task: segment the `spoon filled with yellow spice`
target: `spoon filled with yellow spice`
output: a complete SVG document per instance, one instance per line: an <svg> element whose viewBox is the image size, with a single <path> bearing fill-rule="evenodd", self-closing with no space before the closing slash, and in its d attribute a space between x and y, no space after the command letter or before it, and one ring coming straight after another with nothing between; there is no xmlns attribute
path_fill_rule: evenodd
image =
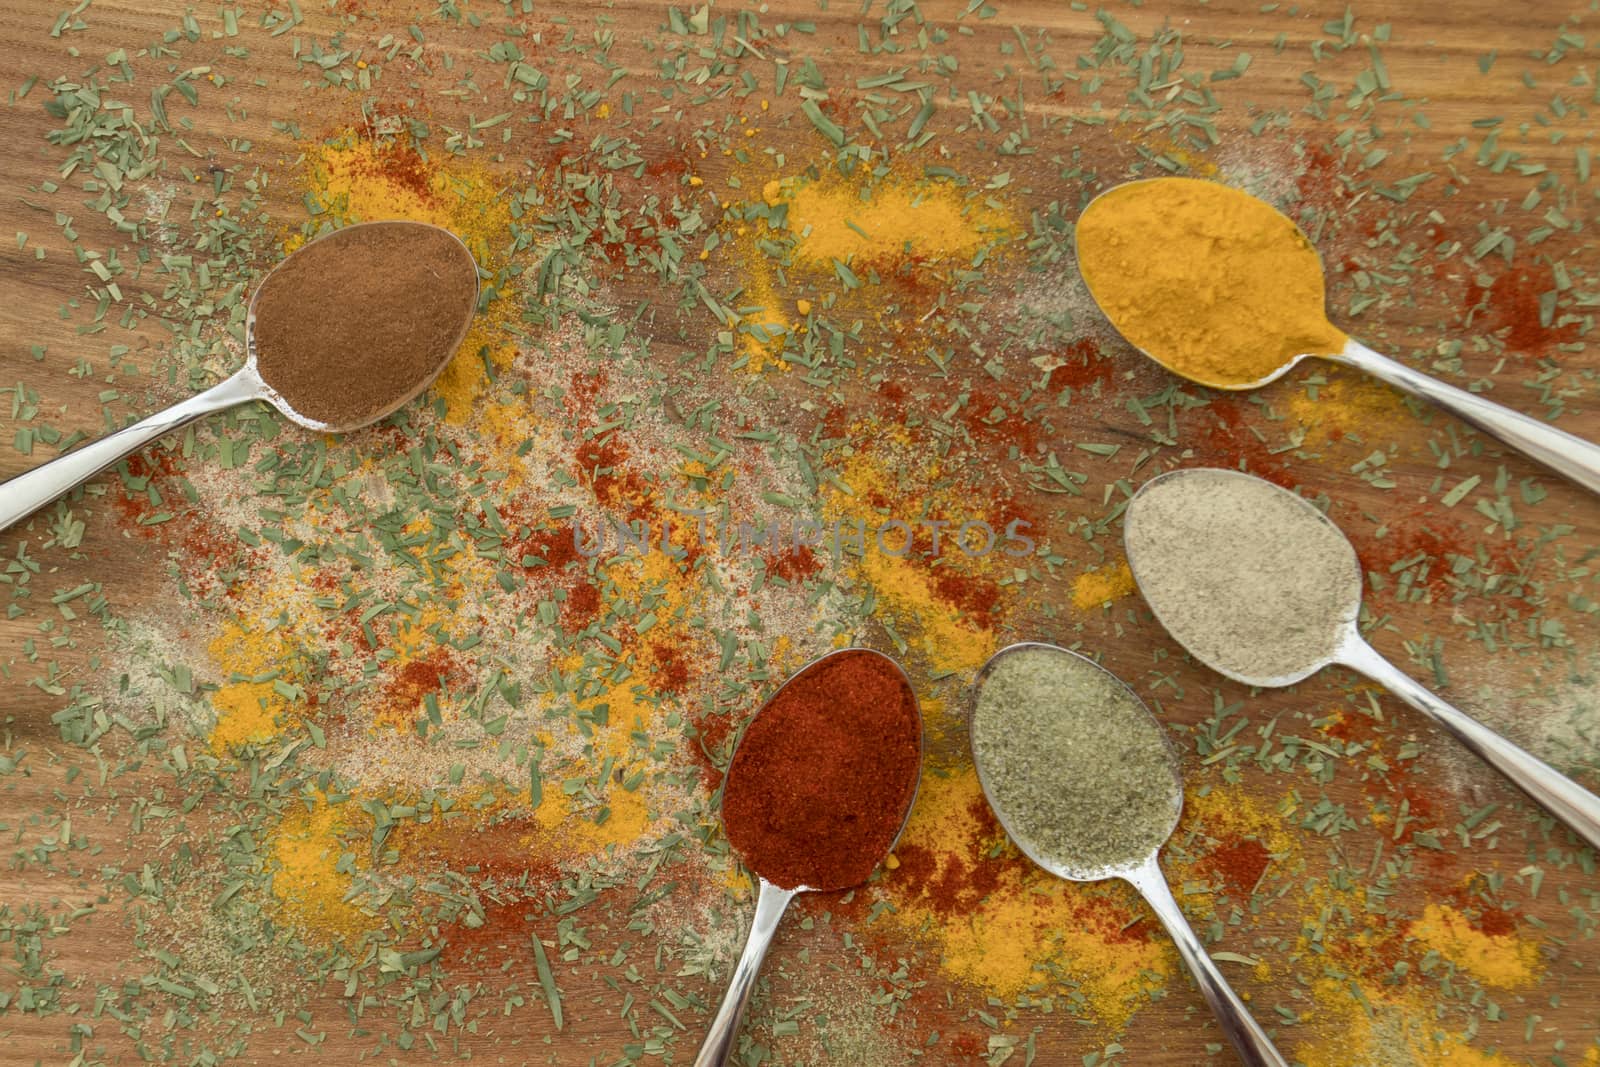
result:
<svg viewBox="0 0 1600 1067"><path fill-rule="evenodd" d="M1132 344L1173 373L1210 388L1244 391L1269 384L1309 355L1355 367L1399 389L1426 399L1592 492L1600 493L1600 447L1541 421L1445 383L1376 352L1342 333L1326 316L1324 272L1318 253L1295 222L1252 195L1216 182L1182 178L1157 178L1124 183L1097 196L1079 216L1075 238L1079 270L1092 296L1114 326Z"/></svg>

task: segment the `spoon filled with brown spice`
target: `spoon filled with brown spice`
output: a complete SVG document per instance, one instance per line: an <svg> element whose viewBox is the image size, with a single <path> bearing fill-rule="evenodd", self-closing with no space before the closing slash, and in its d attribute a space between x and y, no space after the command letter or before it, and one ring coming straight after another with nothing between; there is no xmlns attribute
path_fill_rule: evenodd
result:
<svg viewBox="0 0 1600 1067"><path fill-rule="evenodd" d="M1250 1067L1288 1067L1286 1061L1234 991L1180 910L1159 862L1159 853L1178 824L1184 796L1178 757L1164 729L1137 695L1112 673L1083 656L1054 645L1028 642L1001 649L982 668L973 691L969 733L974 761L985 798L1009 837L1030 860L1060 878L1081 882L1120 878L1141 893L1163 925L1242 1062Z"/></svg>
<svg viewBox="0 0 1600 1067"><path fill-rule="evenodd" d="M729 842L759 879L756 909L746 944L696 1060L695 1067L717 1067L728 1062L736 1046L741 1019L779 922L792 899L801 892L842 890L864 883L893 848L908 819L918 788L922 750L922 723L916 696L906 675L892 658L871 650L853 648L831 652L811 662L785 681L748 724L732 758L722 789L721 812Z"/></svg>
<svg viewBox="0 0 1600 1067"><path fill-rule="evenodd" d="M254 292L246 316L246 361L239 371L210 389L0 484L0 530L7 528L159 437L210 414L255 400L268 402L301 427L322 432L348 432L380 420L419 394L433 382L461 344L478 304L478 273L472 255L458 237L443 228L404 220L351 225L308 243L272 270Z"/></svg>

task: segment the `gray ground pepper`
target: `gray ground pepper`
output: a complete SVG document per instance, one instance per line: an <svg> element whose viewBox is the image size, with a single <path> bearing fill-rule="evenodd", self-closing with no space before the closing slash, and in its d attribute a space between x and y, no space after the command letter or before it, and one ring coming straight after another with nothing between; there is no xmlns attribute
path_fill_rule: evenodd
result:
<svg viewBox="0 0 1600 1067"><path fill-rule="evenodd" d="M1125 514L1125 539L1129 563L1141 591L1162 624L1190 653L1214 669L1253 684L1282 685L1308 675L1332 656L1360 607L1361 573L1355 552L1340 530L1316 509L1292 493L1251 475L1225 470L1191 468L1149 483L1134 497Z"/></svg>
<svg viewBox="0 0 1600 1067"><path fill-rule="evenodd" d="M1171 833L1179 815L1181 798L1174 758L1160 723L1116 678L1083 657L1043 645L1006 653L983 678L970 726L974 756L988 800L1018 845L1059 873L1079 879L1104 877L1112 869L1137 864L1159 848Z"/></svg>

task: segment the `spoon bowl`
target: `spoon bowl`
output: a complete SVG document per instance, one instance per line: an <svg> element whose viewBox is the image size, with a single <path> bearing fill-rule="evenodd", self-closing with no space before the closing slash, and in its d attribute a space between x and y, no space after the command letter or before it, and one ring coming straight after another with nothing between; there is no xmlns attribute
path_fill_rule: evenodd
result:
<svg viewBox="0 0 1600 1067"><path fill-rule="evenodd" d="M1116 675L1078 653L1048 643L1024 642L1001 649L983 667L970 693L969 726L974 762L986 800L1008 836L1028 858L1057 877L1080 883L1116 878L1128 882L1144 897L1170 936L1225 1033L1245 1064L1255 1067L1287 1067L1287 1063L1235 993L1184 916L1159 865L1159 852L1177 826L1182 810L1183 782L1178 754L1168 735L1140 698ZM1012 658L1020 656L1060 656L1063 662L1112 687L1131 714L1147 716L1162 750L1156 788L1165 787L1170 817L1158 828L1152 823L1146 847L1136 855L1106 863L1085 863L1042 845L1028 824L1029 816L1037 820L1044 811L1018 812L1004 798L1007 791L999 765L1003 758L984 751L981 697L985 688ZM995 723L993 730L1004 731L1007 724Z"/></svg>
<svg viewBox="0 0 1600 1067"><path fill-rule="evenodd" d="M311 256L339 254L367 235L389 232L403 235L409 241L435 240L452 248L463 268L472 270L472 297L465 305L470 309L476 308L479 289L474 257L458 235L435 225L404 220L385 220L346 226L308 242L267 273L252 295L246 316L246 361L240 373L250 372L262 391L257 398L270 403L291 421L307 429L330 433L347 433L380 421L421 394L438 378L464 340L474 317L469 309L448 342L441 345L433 367L406 390L394 393L386 404L358 418L330 421L300 413L284 395L265 381L260 370L257 337L257 315L262 295L271 291L273 282Z"/></svg>
<svg viewBox="0 0 1600 1067"><path fill-rule="evenodd" d="M845 890L849 885L809 886L802 883L787 887L770 880L762 871L756 870L758 888L755 913L745 945L721 1003L694 1062L695 1067L720 1067L731 1060L743 1016L765 957L782 916L793 899L801 893ZM914 711L916 727L916 766L920 768L923 752L921 717L912 683L897 660L873 650L858 648L835 649L806 663L769 696L751 720L751 725L775 705L788 688L809 677L816 668L842 656L871 656L892 669ZM897 830L873 866L894 850L908 823L920 786L920 774L913 780ZM737 747L727 775L732 776L740 755ZM722 791L725 802L728 787L726 780Z"/></svg>
<svg viewBox="0 0 1600 1067"><path fill-rule="evenodd" d="M478 278L472 254L455 234L434 225L404 221L381 221L348 226L307 243L265 276L252 295L246 314L246 360L239 370L219 384L133 424L0 483L0 530L6 529L156 439L206 416L252 401L265 401L298 426L320 432L345 433L377 422L417 396L437 379L467 334L477 302ZM256 314L261 296L291 263L308 253L325 254L376 228L409 228L421 239L448 240L460 248L462 268L472 270L473 297L449 345L441 347L436 365L407 391L397 393L388 404L362 418L331 423L314 419L299 411L261 376L256 332Z"/></svg>
<svg viewBox="0 0 1600 1067"><path fill-rule="evenodd" d="M1338 527L1317 508L1292 492L1240 471L1189 467L1152 478L1135 493L1124 513L1124 542L1130 570L1153 613L1178 643L1206 666L1243 684L1266 688L1289 686L1333 664L1347 666L1372 679L1439 724L1592 846L1600 851L1600 798L1416 682L1370 646L1358 630L1363 576L1354 550ZM1210 605L1218 610L1192 611L1194 604Z"/></svg>
<svg viewBox="0 0 1600 1067"><path fill-rule="evenodd" d="M1259 388L1278 380L1307 358L1314 356L1363 371L1400 390L1429 401L1595 494L1600 492L1600 446L1556 428L1543 421L1448 384L1383 355L1340 333L1322 314L1330 343L1324 351L1285 352L1281 362L1249 380L1221 380L1183 368L1173 351L1158 350L1153 342L1136 339L1146 328L1137 315L1120 315L1084 272L1085 285L1102 312L1132 346L1170 372L1213 390L1244 391ZM1174 198L1199 185L1216 189L1219 185L1194 178L1150 178L1121 184L1101 192L1085 207L1074 235L1074 250L1081 268L1083 261L1082 224L1111 198L1143 193L1156 200L1170 193ZM1230 190L1260 221L1302 243L1315 266L1316 300L1322 305L1325 274L1319 254L1297 223L1269 204L1241 191ZM1226 278L1226 270L1219 261L1194 271L1200 279ZM1290 300L1303 298L1312 277L1307 274L1288 279L1298 284ZM1218 241L1208 233L1206 250L1194 254L1216 260ZM1267 304L1257 304L1251 314L1271 315Z"/></svg>

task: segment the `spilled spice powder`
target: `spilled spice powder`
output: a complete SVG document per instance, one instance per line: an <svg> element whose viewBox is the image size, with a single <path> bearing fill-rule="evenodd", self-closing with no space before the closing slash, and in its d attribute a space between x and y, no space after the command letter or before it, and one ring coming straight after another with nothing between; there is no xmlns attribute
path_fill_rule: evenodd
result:
<svg viewBox="0 0 1600 1067"><path fill-rule="evenodd" d="M721 807L728 837L752 870L783 888L842 889L865 881L891 848L915 795L921 763L921 720L915 696L894 661L874 651L855 649L829 654L792 677L750 723L729 767Z"/></svg>
<svg viewBox="0 0 1600 1067"><path fill-rule="evenodd" d="M258 372L296 414L334 429L354 429L389 414L425 388L454 353L470 323L477 296L476 266L466 248L449 231L416 223L393 221L351 226L304 246L269 275L255 296L253 335Z"/></svg>

